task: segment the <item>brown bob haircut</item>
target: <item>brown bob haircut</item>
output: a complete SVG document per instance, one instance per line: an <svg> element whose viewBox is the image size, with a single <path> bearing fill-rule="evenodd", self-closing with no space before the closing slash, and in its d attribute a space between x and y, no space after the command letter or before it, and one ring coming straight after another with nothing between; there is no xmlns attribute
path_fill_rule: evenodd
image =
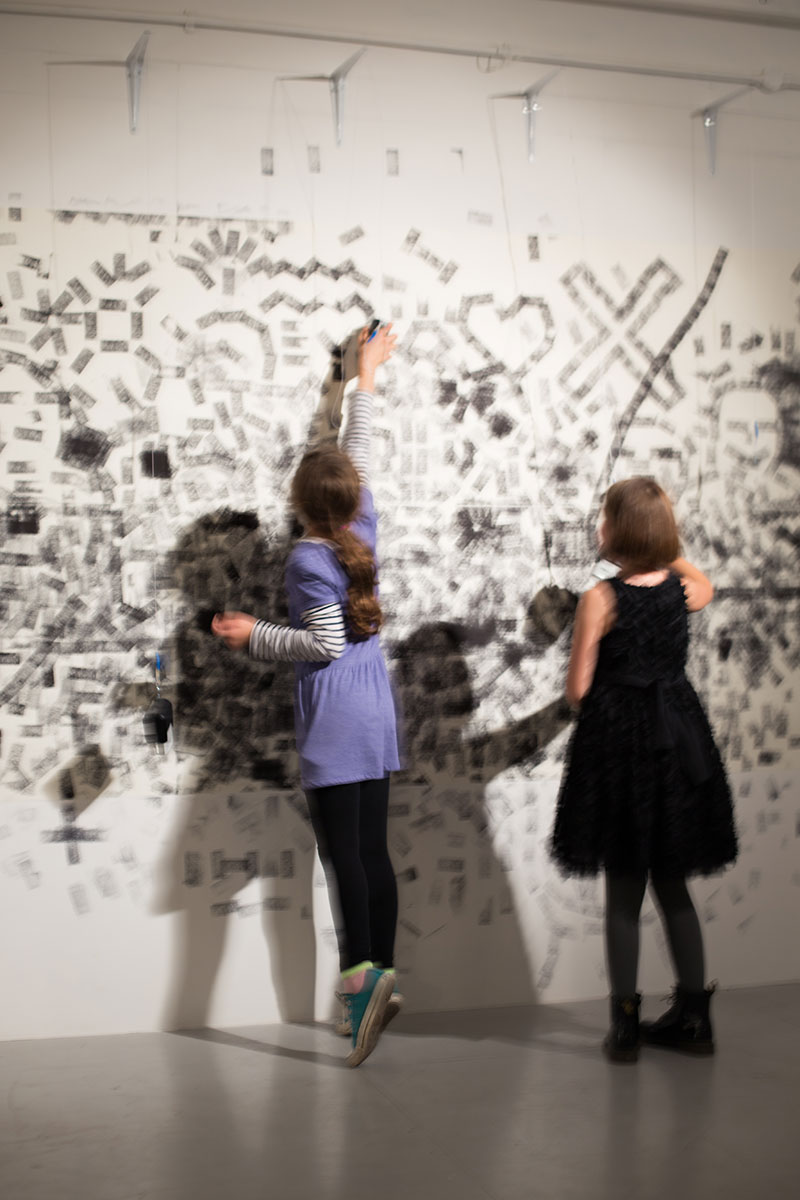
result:
<svg viewBox="0 0 800 1200"><path fill-rule="evenodd" d="M337 557L349 577L347 618L350 629L358 638L366 638L378 632L383 624L383 616L375 591L377 584L377 568L371 549L347 527L357 517L360 500L360 480L355 467L348 455L332 445L306 454L297 469L291 485L291 500L294 510L317 531L334 544Z"/></svg>
<svg viewBox="0 0 800 1200"><path fill-rule="evenodd" d="M671 503L667 495L655 480L649 477L638 476L613 484L606 493L603 511L606 524L602 553L610 560L642 572L662 569L674 561L680 553L680 539Z"/></svg>

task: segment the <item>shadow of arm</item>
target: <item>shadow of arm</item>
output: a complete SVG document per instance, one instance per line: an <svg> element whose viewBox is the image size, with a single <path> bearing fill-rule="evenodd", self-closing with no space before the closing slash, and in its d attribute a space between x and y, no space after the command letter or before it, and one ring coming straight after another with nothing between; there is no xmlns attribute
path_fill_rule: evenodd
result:
<svg viewBox="0 0 800 1200"><path fill-rule="evenodd" d="M474 778L477 773L484 785L508 768L542 754L549 743L565 730L573 718L571 710L563 696L536 712L502 728L469 740L467 744L470 770Z"/></svg>

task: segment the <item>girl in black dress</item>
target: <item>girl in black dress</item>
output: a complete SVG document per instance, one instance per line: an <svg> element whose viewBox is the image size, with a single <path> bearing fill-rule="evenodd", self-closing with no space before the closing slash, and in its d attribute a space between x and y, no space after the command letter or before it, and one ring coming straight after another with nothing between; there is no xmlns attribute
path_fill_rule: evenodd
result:
<svg viewBox="0 0 800 1200"><path fill-rule="evenodd" d="M614 1061L636 1061L640 1041L706 1055L714 1051L702 936L686 877L715 873L736 859L737 846L728 781L703 708L685 674L688 643L688 612L700 610L712 599L713 588L705 576L681 557L677 528L669 499L653 479L637 477L614 484L606 495L599 534L602 556L619 565L619 575L594 586L582 596L577 609L566 691L571 705L581 706L559 795L551 851L565 875L595 875L604 868L606 880L606 949L611 988L611 1027L603 1048ZM639 1024L639 996L636 991L639 948L639 916L648 878L660 909L677 977L672 1006L658 1022Z"/></svg>

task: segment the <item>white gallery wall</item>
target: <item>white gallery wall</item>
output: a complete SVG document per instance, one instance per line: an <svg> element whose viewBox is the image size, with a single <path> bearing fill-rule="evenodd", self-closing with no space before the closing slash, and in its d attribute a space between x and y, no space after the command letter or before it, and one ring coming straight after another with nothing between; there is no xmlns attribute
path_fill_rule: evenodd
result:
<svg viewBox="0 0 800 1200"><path fill-rule="evenodd" d="M490 54L479 58L370 47L347 76L341 146L324 78L358 48L363 9L351 4L339 31L350 43L161 26L0 15L0 452L2 596L0 755L1 1037L39 1037L327 1017L336 971L335 932L293 757L290 672L233 656L203 632L204 614L226 606L281 617L281 571L292 536L285 496L317 406L336 395L332 350L373 315L394 321L400 347L383 378L374 442L385 637L407 741L407 770L395 780L389 836L401 894L397 962L410 1007L435 1009L575 999L605 994L601 881L561 879L546 850L569 731L560 704L569 643L570 598L591 582L596 507L609 480L646 472L661 480L675 499L687 552L715 581L715 603L692 619L691 675L711 715L734 787L742 855L727 874L693 884L707 935L710 974L728 988L800 977L800 703L798 540L800 536L800 91L778 87L799 77L800 33L559 4L527 6L541 21L525 52L767 78L718 110L714 175L700 112L737 89L722 83L561 68L542 88L531 162L521 93L555 69ZM154 696L157 654L176 721L163 755L144 741L142 715ZM641 988L663 990L672 979L659 923L646 908ZM149 28L137 131L131 134L124 59ZM520 6L505 4L480 45L510 43ZM470 27L445 32L435 18L414 40L471 46ZM399 14L384 36L412 41Z"/></svg>

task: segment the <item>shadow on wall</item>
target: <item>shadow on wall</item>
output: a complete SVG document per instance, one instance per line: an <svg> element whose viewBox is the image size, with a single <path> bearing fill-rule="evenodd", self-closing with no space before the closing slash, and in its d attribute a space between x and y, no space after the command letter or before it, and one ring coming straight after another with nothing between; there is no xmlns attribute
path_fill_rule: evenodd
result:
<svg viewBox="0 0 800 1200"><path fill-rule="evenodd" d="M466 652L496 636L491 623L475 631L446 621L422 625L394 649L394 681L405 727L407 770L397 777L392 794L390 845L398 870L400 898L397 962L411 1005L417 1009L448 1009L530 1003L535 999L534 976L507 877L510 864L500 862L491 837L491 801L486 789L497 776L514 765L540 762L547 745L568 726L571 712L561 698L527 717L489 733L470 735L465 731L477 707Z"/></svg>
<svg viewBox="0 0 800 1200"><path fill-rule="evenodd" d="M157 911L181 914L172 982L164 1013L165 1029L196 1028L208 1025L213 992L231 920L260 919L269 950L264 953L266 1010L268 965L282 1020L314 1019L315 945L312 896L315 843L303 794L299 787L293 737L291 665L252 662L245 654L231 652L209 632L213 614L226 608L286 620L283 579L292 533L289 526L266 539L254 513L223 511L206 515L187 529L164 565L181 594L185 619L173 634L171 673L174 679L175 743L179 761L181 814L172 840L157 870Z"/></svg>

